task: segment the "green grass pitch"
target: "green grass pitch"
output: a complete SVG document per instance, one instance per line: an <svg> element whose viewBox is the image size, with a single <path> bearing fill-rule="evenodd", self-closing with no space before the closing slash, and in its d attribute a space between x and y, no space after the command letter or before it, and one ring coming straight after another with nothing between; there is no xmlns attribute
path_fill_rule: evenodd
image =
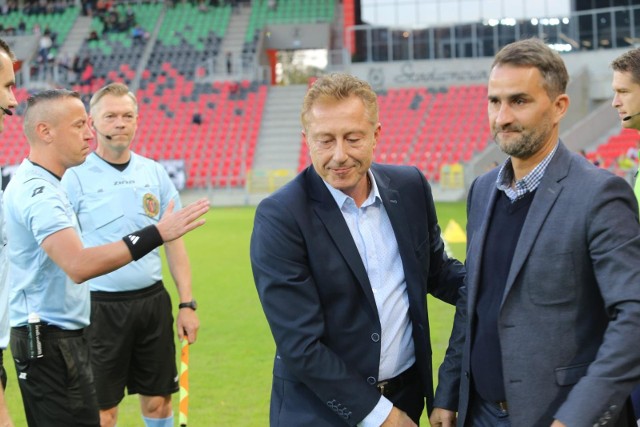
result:
<svg viewBox="0 0 640 427"><path fill-rule="evenodd" d="M201 324L197 342L190 349L189 379L190 384L189 427L230 426L264 427L268 425L268 417L272 362L275 347L258 299L253 282L249 259L249 242L255 208L244 208L214 208L207 215L207 225L185 237L192 267L194 295L199 304L198 313ZM434 376L448 342L453 312L452 308L430 297L428 302L434 354ZM4 357L9 380L6 395L10 413L16 426L26 426L22 404L12 359L8 350ZM120 405L118 427L143 426L137 396L127 396ZM464 203L439 203L436 208L442 230L452 218L464 228L466 224ZM165 283L177 308L175 288L165 268ZM450 244L454 256L464 259L465 244ZM178 393L173 396L175 425L178 426ZM428 425L424 416L422 425ZM180 347L177 343L178 359Z"/></svg>

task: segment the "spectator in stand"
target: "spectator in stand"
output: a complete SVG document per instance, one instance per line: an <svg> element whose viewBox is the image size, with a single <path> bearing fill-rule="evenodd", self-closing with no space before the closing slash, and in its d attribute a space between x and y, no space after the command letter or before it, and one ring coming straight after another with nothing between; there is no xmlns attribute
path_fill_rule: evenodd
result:
<svg viewBox="0 0 640 427"><path fill-rule="evenodd" d="M41 36L39 40L39 60L43 65L47 62L50 50L53 44L53 43L49 34L46 30Z"/></svg>
<svg viewBox="0 0 640 427"><path fill-rule="evenodd" d="M144 41L146 38L146 33L144 29L139 25L136 25L131 31L132 37L134 44L144 43Z"/></svg>
<svg viewBox="0 0 640 427"><path fill-rule="evenodd" d="M96 41L100 40L99 39L99 37L96 31L94 30L93 29L90 33L89 37L87 38L87 42Z"/></svg>
<svg viewBox="0 0 640 427"><path fill-rule="evenodd" d="M226 66L227 74L230 75L232 74L232 65L233 61L232 52L228 51L226 54Z"/></svg>
<svg viewBox="0 0 640 427"><path fill-rule="evenodd" d="M80 83L83 85L89 85L89 86L93 83L94 75L94 69L93 65L89 59L85 59L83 70L81 75L81 79Z"/></svg>

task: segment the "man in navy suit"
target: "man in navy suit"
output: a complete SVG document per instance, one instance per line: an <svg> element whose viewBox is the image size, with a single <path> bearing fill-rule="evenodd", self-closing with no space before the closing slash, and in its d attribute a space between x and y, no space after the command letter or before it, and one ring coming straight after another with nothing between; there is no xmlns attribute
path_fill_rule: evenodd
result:
<svg viewBox="0 0 640 427"><path fill-rule="evenodd" d="M433 397L431 357L426 301L427 293L454 304L465 274L463 266L446 255L434 207L430 186L420 171L412 167L372 164L374 149L381 133L376 95L365 81L344 74L334 74L320 79L309 89L302 106L303 133L314 165L303 171L291 182L262 202L256 212L250 252L256 287L277 347L274 365L270 417L271 426L416 426L426 403L431 410Z"/></svg>
<svg viewBox="0 0 640 427"><path fill-rule="evenodd" d="M488 115L494 140L509 157L502 166L481 176L473 183L468 196L466 286L461 292L449 349L439 377L435 408L431 416L432 426L453 426L457 418L457 426L532 427L636 426L630 417L629 392L640 380L640 232L637 204L630 186L623 179L591 164L583 156L570 152L559 139L559 125L569 105L566 89L569 76L560 55L538 39L527 39L505 46L495 57L488 82Z"/></svg>

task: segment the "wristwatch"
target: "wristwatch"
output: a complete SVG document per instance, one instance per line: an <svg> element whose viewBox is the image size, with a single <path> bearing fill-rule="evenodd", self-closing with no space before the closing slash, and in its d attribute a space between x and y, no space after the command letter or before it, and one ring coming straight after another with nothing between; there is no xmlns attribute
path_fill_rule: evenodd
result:
<svg viewBox="0 0 640 427"><path fill-rule="evenodd" d="M196 300L190 300L192 301L180 303L179 305L179 309L188 308L189 308L195 311L197 308L197 304Z"/></svg>

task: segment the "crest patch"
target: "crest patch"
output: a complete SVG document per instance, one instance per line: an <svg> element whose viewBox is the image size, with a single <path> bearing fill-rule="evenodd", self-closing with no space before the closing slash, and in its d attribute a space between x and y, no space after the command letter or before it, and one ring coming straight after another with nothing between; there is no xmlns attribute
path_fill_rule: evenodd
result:
<svg viewBox="0 0 640 427"><path fill-rule="evenodd" d="M150 193L146 193L143 197L142 201L144 210L146 214L150 217L154 217L158 215L160 207L159 201L154 194Z"/></svg>

